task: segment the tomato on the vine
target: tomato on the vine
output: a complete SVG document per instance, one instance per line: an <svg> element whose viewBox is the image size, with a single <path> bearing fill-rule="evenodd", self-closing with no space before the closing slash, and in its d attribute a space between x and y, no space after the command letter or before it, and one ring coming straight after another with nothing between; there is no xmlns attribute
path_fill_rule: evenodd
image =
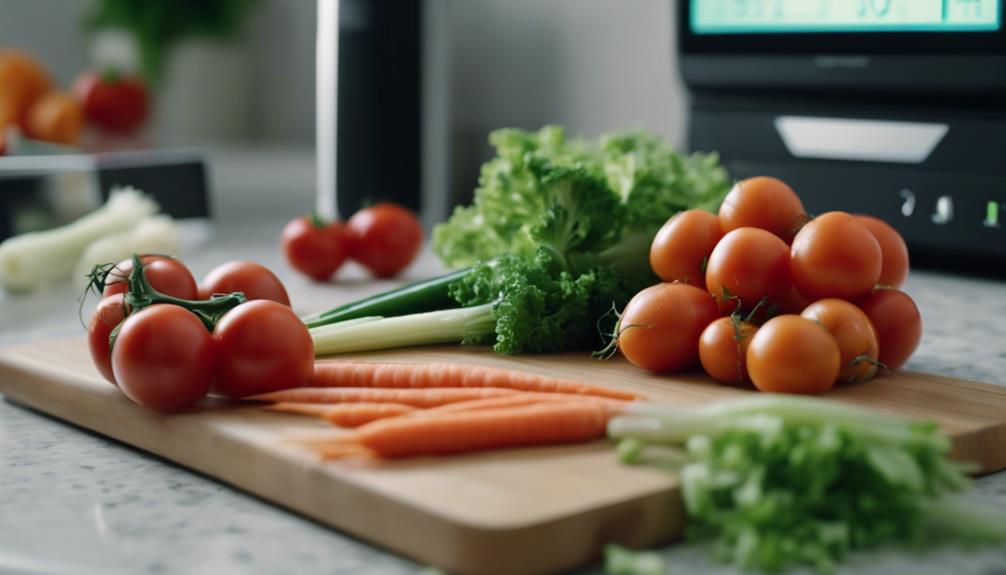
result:
<svg viewBox="0 0 1006 575"><path fill-rule="evenodd" d="M808 218L797 194L787 184L773 177L758 176L737 182L722 202L719 213L722 228L725 233L743 227L753 227L769 231L779 237L788 244Z"/></svg>
<svg viewBox="0 0 1006 575"><path fill-rule="evenodd" d="M300 217L289 222L285 227L281 236L282 249L289 264L298 271L317 281L326 281L337 271L348 257L350 249L350 235L345 225L337 221L326 223L315 217Z"/></svg>
<svg viewBox="0 0 1006 575"><path fill-rule="evenodd" d="M666 282L680 281L705 289L705 266L714 248L723 236L719 218L714 214L698 209L693 209L677 213L660 228L652 242L649 257L651 267L656 275Z"/></svg>
<svg viewBox="0 0 1006 575"><path fill-rule="evenodd" d="M876 290L857 302L858 305L869 318L876 330L879 342L879 361L892 370L900 368L911 356L919 345L922 335L922 322L921 315L914 301L905 293L899 290L882 288Z"/></svg>
<svg viewBox="0 0 1006 575"><path fill-rule="evenodd" d="M720 381L728 383L741 383L749 380L746 362L746 354L752 338L758 329L755 325L732 317L722 317L709 324L702 333L699 342L699 355L701 364L707 374Z"/></svg>
<svg viewBox="0 0 1006 575"><path fill-rule="evenodd" d="M352 239L351 257L376 276L382 278L393 277L411 263L420 250L423 239L423 230L416 216L404 207L389 203L381 203L363 209L354 214L347 223Z"/></svg>
<svg viewBox="0 0 1006 575"><path fill-rule="evenodd" d="M794 285L778 303L778 312L782 314L799 314L813 301L803 294Z"/></svg>
<svg viewBox="0 0 1006 575"><path fill-rule="evenodd" d="M782 315L771 319L758 329L752 338L746 354L747 369L752 382L760 391L803 394L820 394L831 388L835 382L839 373L841 358L838 343L826 328L813 321L797 315Z"/></svg>
<svg viewBox="0 0 1006 575"><path fill-rule="evenodd" d="M312 374L314 363L314 352L312 340L307 328L289 307L266 299L244 303L227 312L216 326L213 336L217 351L216 379L211 391L225 396L237 398L303 385Z"/></svg>
<svg viewBox="0 0 1006 575"><path fill-rule="evenodd" d="M871 232L852 216L844 212L828 212L817 217L803 227L793 241L791 251L791 270L794 283L800 292L813 299L836 298L851 300L868 294L880 277L882 266L881 247Z"/></svg>
<svg viewBox="0 0 1006 575"><path fill-rule="evenodd" d="M739 309L750 310L765 298L768 304L778 304L787 294L791 288L789 265L790 252L788 247L780 238L765 230L746 227L736 229L726 234L716 246L708 260L705 277L707 290L715 298L722 313L730 313Z"/></svg>
<svg viewBox="0 0 1006 575"><path fill-rule="evenodd" d="M260 299L271 300L289 306L290 300L286 290L279 278L268 269L261 265L250 261L232 261L219 266L208 273L198 287L198 297L205 300L216 294L225 294L235 292L242 292L248 300L256 300Z"/></svg>
<svg viewBox="0 0 1006 575"><path fill-rule="evenodd" d="M100 373L109 381L114 384L116 383L111 360L110 334L125 318L127 309L123 293L117 293L101 300L95 309L88 325L88 341L90 355L94 364Z"/></svg>
<svg viewBox="0 0 1006 575"><path fill-rule="evenodd" d="M879 347L877 333L872 323L865 313L855 305L844 300L831 298L817 301L804 308L801 316L819 323L828 329L838 344L841 356L841 366L838 378L839 382L849 382L866 381L874 377L877 369Z"/></svg>
<svg viewBox="0 0 1006 575"><path fill-rule="evenodd" d="M901 286L907 277L909 269L909 255L907 246L903 238L892 226L880 219L871 216L857 215L856 220L870 231L879 244L882 255L882 264L880 276L876 282L881 285L896 288Z"/></svg>
<svg viewBox="0 0 1006 575"><path fill-rule="evenodd" d="M140 258L146 278L152 287L163 294L182 299L196 299L198 295L198 289L194 278L190 271L180 260L171 257L156 255L145 255ZM128 281L133 269L133 262L131 258L118 263L108 274L103 294L105 298L118 293L125 293L128 288Z"/></svg>
<svg viewBox="0 0 1006 575"><path fill-rule="evenodd" d="M158 304L143 309L127 317L119 330L112 352L112 365L115 379L124 393L136 403L160 411L173 411L194 403L206 394L214 378L215 366L215 352L212 337L203 324L193 313L177 305Z"/></svg>
<svg viewBox="0 0 1006 575"><path fill-rule="evenodd" d="M629 301L620 317L617 341L618 349L632 363L642 368L656 372L669 372L685 370L698 364L698 343L702 331L719 316L716 306L709 294L697 287L681 283L661 283L642 290Z"/></svg>

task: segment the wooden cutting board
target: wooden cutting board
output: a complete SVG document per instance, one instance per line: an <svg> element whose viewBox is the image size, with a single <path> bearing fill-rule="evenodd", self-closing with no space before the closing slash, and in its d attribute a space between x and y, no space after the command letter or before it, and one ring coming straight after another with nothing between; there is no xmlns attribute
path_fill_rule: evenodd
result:
<svg viewBox="0 0 1006 575"><path fill-rule="evenodd" d="M619 466L608 442L566 447L522 449L449 458L425 458L393 463L322 462L289 441L289 435L328 427L311 419L266 412L257 407L210 401L180 414L161 415L135 405L99 376L90 362L84 339L34 343L0 350L0 392L13 400L177 462L388 549L457 574L546 573L595 560L604 542L616 541L635 546L650 545L679 537L684 523L675 478L658 470ZM920 373L901 373L834 390L829 397L909 416L936 419L954 439L956 457L979 463L982 473L1006 468L1006 388ZM600 362L581 355L501 357L480 349L426 348L360 356L387 361L448 361L509 367L645 392L653 399L684 405L700 404L750 391L718 385L699 375L652 377L618 359Z"/></svg>

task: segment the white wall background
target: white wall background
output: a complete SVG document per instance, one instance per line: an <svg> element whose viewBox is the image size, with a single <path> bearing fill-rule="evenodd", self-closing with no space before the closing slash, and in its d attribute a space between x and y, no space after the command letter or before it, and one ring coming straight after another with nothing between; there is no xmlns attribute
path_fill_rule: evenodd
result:
<svg viewBox="0 0 1006 575"><path fill-rule="evenodd" d="M570 133L594 136L609 130L644 128L661 134L677 145L683 144L685 100L672 50L676 43L672 0L451 0L449 9L452 33L454 189L464 189L476 182L478 166L488 155L486 132L501 126L535 128L549 122L565 125Z"/></svg>

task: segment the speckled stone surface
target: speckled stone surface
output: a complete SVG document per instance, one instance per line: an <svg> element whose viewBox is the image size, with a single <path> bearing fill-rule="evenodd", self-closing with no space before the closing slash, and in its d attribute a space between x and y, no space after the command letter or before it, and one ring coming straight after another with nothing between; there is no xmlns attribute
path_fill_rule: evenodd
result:
<svg viewBox="0 0 1006 575"><path fill-rule="evenodd" d="M388 573L415 573L423 567L157 458L13 404L0 401L0 573L271 573ZM914 271L905 289L916 298L926 322L924 341L908 367L1003 385L1006 372L1006 283ZM889 552L853 557L842 572L1006 575L1006 547L976 551L948 549L919 554ZM0 299L0 343L6 344L56 335L80 333L69 289L57 288L30 298ZM269 254L265 245L247 242L242 231L219 236L212 248L190 258L198 273L206 270L210 262L256 253ZM663 550L675 573L732 573L731 569L711 563L702 547L678 543ZM978 493L1006 507L1006 471L978 480ZM317 288L284 275L296 299L318 302ZM274 255L258 256L282 270ZM600 573L596 566L582 572Z"/></svg>
<svg viewBox="0 0 1006 575"><path fill-rule="evenodd" d="M129 447L21 407L0 400L0 573L46 574L297 574L401 574L421 572L424 567L264 502L225 485ZM924 341L907 368L1006 385L1006 283L914 271L905 289L917 300L925 321ZM288 208L278 205L272 218L255 221L244 218L239 226L225 220L212 244L185 258L198 276L226 259L255 258L280 272L301 312L333 305L331 287L318 287L290 275L280 261L274 241L289 210L298 210L296 201ZM980 550L940 549L919 552L889 551L851 557L842 573L1006 575L1006 547ZM30 297L0 296L0 345L80 333L72 288L58 287ZM678 543L662 550L674 574L733 573L732 569L711 563L702 547ZM977 480L978 495L1006 510L1006 471ZM435 264L428 256L412 273L414 277L433 271ZM363 277L359 270L348 269L343 279L351 284ZM600 573L596 564L579 572ZM233 219L238 210L225 210Z"/></svg>

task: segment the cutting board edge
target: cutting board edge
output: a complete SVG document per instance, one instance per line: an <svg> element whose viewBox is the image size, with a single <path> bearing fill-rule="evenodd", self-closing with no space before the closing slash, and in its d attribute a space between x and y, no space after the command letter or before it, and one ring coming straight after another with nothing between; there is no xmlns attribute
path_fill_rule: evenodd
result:
<svg viewBox="0 0 1006 575"><path fill-rule="evenodd" d="M680 507L680 498L674 488L661 489L597 507L582 513L571 513L544 521L503 526L469 523L444 515L441 528L429 523L426 509L398 501L407 513L397 510L394 518L397 523L421 522L424 537L403 543L396 539L384 539L378 526L362 528L351 519L317 510L330 507L324 504L317 508L283 497L277 497L269 488L243 478L256 475L222 472L183 458L167 456L89 426L77 423L4 391L4 395L14 403L32 409L93 432L241 491L329 527L335 528L369 543L459 575L487 575L521 573L529 574L548 573L585 564L597 559L602 544L613 542L641 548L680 539L684 523L674 520L673 505ZM358 500L361 507L373 508L366 501L378 502L380 496L348 482L340 487L351 490L344 497ZM625 525L624 515L631 517L632 528L626 531L612 528L610 524ZM648 523L663 524L655 530L651 527L641 528L639 518L649 516ZM548 553L527 553L528 547L548 546ZM652 517L653 512L665 508L664 522ZM438 529L446 529L452 536L440 539L436 536ZM433 544L445 539L452 543L447 546ZM557 552L559 544L567 548L564 552ZM528 563L529 556L537 560Z"/></svg>
<svg viewBox="0 0 1006 575"><path fill-rule="evenodd" d="M522 533L519 525L510 530L492 529L473 529L468 525L453 524L448 531L431 529L425 521L429 514L413 507L412 519L415 530L402 540L382 538L382 529L403 521L401 516L395 516L390 523L358 523L355 517L333 519L323 511L334 507L324 498L302 502L291 501L285 493L278 496L263 483L246 484L240 477L236 479L212 467L193 463L184 457L176 457L169 449L163 452L140 446L130 440L118 440L184 466L287 508L404 555L459 573L492 573L485 563L485 556L473 556L465 550L481 548L495 559L494 567L509 565L506 569L500 568L498 572L521 572L538 573L576 565L596 558L601 543L613 540L611 532L619 529L604 526L620 524L617 519L612 519L613 510L625 510L629 517L634 513L653 513L659 510L668 521L673 514L669 508L659 509L661 502L676 501L680 506L680 498L673 489L648 497L644 496L606 505L599 505L579 514L549 522L545 521L525 530L529 532L546 534L525 539L510 546L505 540L507 536L519 537ZM25 376L44 380L54 374L80 382L90 381L91 395L86 402L94 408L104 406L110 396L128 406L128 402L110 385L101 394L94 394L94 390L101 389L93 380L98 376L89 363L85 372L80 365L73 365L75 371L57 361L50 364L45 361L45 355L37 350L33 353L19 353L23 349L31 349L29 345L0 349L0 394L6 385L3 376L5 369L26 372ZM546 563L522 564L515 569L508 561L519 555L546 555L545 553L527 554L524 547L532 548L548 541L548 535L563 531L566 520L573 528L583 527L573 539L590 543L558 554L552 549ZM973 434L971 445L977 450L988 449L1001 439L1006 431L1006 421L997 421L995 425L987 428L980 434ZM309 465L306 459L298 458L291 459L287 453L286 463L296 462L283 472L292 473L307 465L307 481L331 480L328 475ZM40 404L38 410L117 439L116 435L97 430L93 426L77 423L72 416L63 416ZM262 450L255 457L270 457L269 452L280 451L274 446L267 446L254 442L245 442L246 448ZM157 418L145 414L138 418L137 428L153 427L153 431L157 433ZM402 500L387 500L370 493L373 500L398 512L401 507ZM542 361L539 357L527 364L521 362L517 367L538 371L549 368L533 364ZM342 498L351 500L358 490L333 490L328 483L325 489L316 489L324 494L336 491L349 491ZM963 381L939 376L928 376L934 386L946 380L956 384ZM642 544L655 543L667 534L651 531L647 536L653 540ZM64 345L79 345L84 342L79 338L66 338ZM1006 458L1006 450L994 450L997 460ZM987 391L993 385L973 382ZM446 541L437 541L434 533L447 537ZM494 550L500 552L503 556L490 555ZM639 516L632 518L632 523L639 523ZM991 395L1001 396L996 388ZM575 521L584 515L588 520ZM22 403L33 405L22 397ZM555 358L561 362L571 358ZM45 401L46 397L40 396L38 401ZM458 535L464 531L468 538ZM86 351L83 347L73 352ZM257 473L246 473L254 478ZM992 402L998 406L998 398ZM438 353L444 355L442 348Z"/></svg>
<svg viewBox="0 0 1006 575"><path fill-rule="evenodd" d="M40 363L36 359L16 358L12 361L1 354L4 350L0 350L0 393L20 404L63 421L91 431L165 460L179 463L186 467L193 468L205 475L214 476L186 461L181 461L186 454L182 453L177 457L165 455L149 447L133 441L119 433L82 421L79 413L59 411L19 389L17 385L6 383L3 377L6 373L12 373L19 377L40 380L46 379L30 369L39 368L44 371L58 374L85 385L92 376L77 373ZM449 521L471 529L476 529L488 532L503 532L528 528L541 522L562 520L575 512L556 512L514 521L501 521L490 523L480 523L461 515L448 513L386 494L387 497L395 498L400 504L409 506L445 521ZM305 452L305 456L297 456L307 466L318 469L332 476L335 480L359 486L363 483L354 477L339 473L331 473L334 464L318 460ZM640 490L630 497L647 497L656 493L677 491L677 483L669 478L659 486ZM180 416L185 417L186 413L165 414L143 411L142 413L157 419ZM110 383L107 390L110 400L126 402ZM652 468L651 474L658 477L664 475L661 471ZM292 450L279 450L292 458ZM273 446L256 445L257 449L269 449ZM522 448L531 451L541 448ZM85 402L93 398L81 397ZM509 451L518 452L523 449L515 449Z"/></svg>
<svg viewBox="0 0 1006 575"><path fill-rule="evenodd" d="M218 466L203 464L199 457L181 452L159 452L118 432L82 421L79 412L65 412L26 392L5 376L12 376L28 385L46 376L24 370L25 366L38 366L33 361L13 362L0 359L0 392L14 402L99 434L164 460L169 461L374 544L458 574L527 573L544 573L576 566L595 559L599 534L610 533L602 542L610 540L641 546L672 540L680 536L681 526L673 522L673 512L666 513L667 524L652 516L666 501L681 501L673 484L588 510L504 525L480 524L397 499L393 502L345 477L330 473L323 465L301 457L297 467L320 486L307 491L328 496L313 504L300 502L293 496L277 496L270 483L275 477L228 467L221 462ZM402 529L413 523L415 537L388 539L381 536L384 527L378 522L358 522L359 517L375 517L380 513L367 513L382 505L395 506L394 521ZM626 525L619 518L626 515L634 519L628 523L636 533L628 537L605 525ZM325 511L341 507L348 501L354 502L361 512L332 513ZM297 475L294 466L273 466L291 476L278 482L284 483ZM537 545L547 546L548 553L527 554L526 550ZM257 450L261 445L241 442L240 449ZM269 449L257 456L282 457ZM330 489L333 478L338 481L340 489ZM231 452L227 447L217 446L218 451ZM448 547L441 544L444 540L452 542ZM225 438L217 440L226 443L234 442ZM638 517L650 517L641 523ZM450 537L439 537L446 531ZM89 376L74 375L85 380ZM617 511L615 519L608 518Z"/></svg>

